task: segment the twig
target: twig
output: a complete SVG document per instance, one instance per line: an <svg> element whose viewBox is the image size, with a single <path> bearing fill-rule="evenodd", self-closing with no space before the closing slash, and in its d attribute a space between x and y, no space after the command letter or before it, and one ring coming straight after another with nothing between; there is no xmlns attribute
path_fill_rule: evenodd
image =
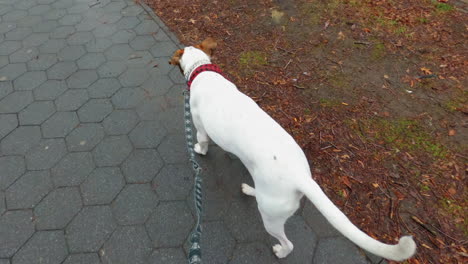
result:
<svg viewBox="0 0 468 264"><path fill-rule="evenodd" d="M293 85L293 87L300 89L305 89L305 87L302 87L297 85Z"/></svg>
<svg viewBox="0 0 468 264"><path fill-rule="evenodd" d="M282 68L285 69L286 69L292 61L292 59L290 59L287 64Z"/></svg>
<svg viewBox="0 0 468 264"><path fill-rule="evenodd" d="M415 216L410 216L412 217L410 218L422 227L431 233L432 235L437 236L436 232L430 228L418 218Z"/></svg>
<svg viewBox="0 0 468 264"><path fill-rule="evenodd" d="M293 52L280 47L277 47L277 49L281 50L290 54L296 55L295 54L294 52Z"/></svg>
<svg viewBox="0 0 468 264"><path fill-rule="evenodd" d="M371 45L373 43L361 41L355 41L354 44L369 45Z"/></svg>

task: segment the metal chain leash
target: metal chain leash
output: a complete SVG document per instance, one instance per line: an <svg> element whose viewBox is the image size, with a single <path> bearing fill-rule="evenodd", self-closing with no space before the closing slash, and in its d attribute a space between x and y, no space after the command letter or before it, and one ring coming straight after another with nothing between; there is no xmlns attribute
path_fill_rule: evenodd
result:
<svg viewBox="0 0 468 264"><path fill-rule="evenodd" d="M184 122L186 142L189 156L189 160L195 173L194 182L194 197L196 213L196 223L194 228L190 236L190 241L191 245L189 250L188 263L191 264L202 264L200 242L202 231L201 223L202 207L202 179L200 175L202 170L201 168L195 159L195 153L193 149L194 143L192 131L193 131L192 127L190 107L190 95L189 91L184 91Z"/></svg>

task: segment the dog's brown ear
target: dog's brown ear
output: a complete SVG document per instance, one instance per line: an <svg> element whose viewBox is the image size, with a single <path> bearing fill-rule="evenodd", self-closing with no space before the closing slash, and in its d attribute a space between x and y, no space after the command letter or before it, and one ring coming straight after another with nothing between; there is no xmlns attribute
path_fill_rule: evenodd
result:
<svg viewBox="0 0 468 264"><path fill-rule="evenodd" d="M182 56L184 53L184 49L178 49L180 50L176 50L173 56L169 62L169 64L174 65L178 65L180 64L180 60Z"/></svg>
<svg viewBox="0 0 468 264"><path fill-rule="evenodd" d="M194 46L204 51L207 55L211 57L213 54L217 46L217 42L213 39L214 38L208 37L203 42L198 45Z"/></svg>

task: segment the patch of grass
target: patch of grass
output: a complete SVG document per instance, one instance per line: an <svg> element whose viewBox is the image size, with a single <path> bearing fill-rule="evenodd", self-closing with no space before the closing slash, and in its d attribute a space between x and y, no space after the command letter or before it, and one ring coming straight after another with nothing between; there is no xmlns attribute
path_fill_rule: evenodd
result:
<svg viewBox="0 0 468 264"><path fill-rule="evenodd" d="M443 158L448 154L448 150L441 144L436 142L432 135L425 131L421 124L416 121L407 119L400 119L392 120L381 118L375 118L361 121L362 126L359 126L359 132L365 132L367 137L384 143L397 151L397 152L402 150L414 153L423 152L435 158Z"/></svg>
<svg viewBox="0 0 468 264"><path fill-rule="evenodd" d="M371 58L374 60L378 60L384 57L385 53L386 53L386 49L384 44L382 43L375 43L377 44L373 45L371 53Z"/></svg>
<svg viewBox="0 0 468 264"><path fill-rule="evenodd" d="M320 105L323 107L333 107L340 106L341 104L341 102L337 100L322 98L319 101Z"/></svg>
<svg viewBox="0 0 468 264"><path fill-rule="evenodd" d="M421 185L420 187L421 191L429 191L430 189L431 188L427 185Z"/></svg>
<svg viewBox="0 0 468 264"><path fill-rule="evenodd" d="M402 34L408 31L407 27L405 26L400 26L398 27L393 31L397 34Z"/></svg>
<svg viewBox="0 0 468 264"><path fill-rule="evenodd" d="M265 53L260 51L247 51L241 53L239 59L239 64L244 67L248 67L263 66L268 64L267 59L267 57Z"/></svg>
<svg viewBox="0 0 468 264"><path fill-rule="evenodd" d="M429 22L428 18L424 17L420 17L419 19L418 17L418 21L423 24L425 24Z"/></svg>
<svg viewBox="0 0 468 264"><path fill-rule="evenodd" d="M445 3L441 3L436 1L433 1L434 4L436 9L438 10L436 11L442 12L446 12L453 11L454 9L454 7L449 4Z"/></svg>
<svg viewBox="0 0 468 264"><path fill-rule="evenodd" d="M458 111L460 109L466 104L468 103L468 91L464 91L460 93L455 97L448 101L447 101L442 105L447 111L452 112Z"/></svg>

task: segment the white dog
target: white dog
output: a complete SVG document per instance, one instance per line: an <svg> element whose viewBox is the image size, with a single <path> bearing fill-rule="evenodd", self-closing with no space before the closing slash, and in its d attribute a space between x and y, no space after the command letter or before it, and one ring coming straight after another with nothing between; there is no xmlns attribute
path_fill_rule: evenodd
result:
<svg viewBox="0 0 468 264"><path fill-rule="evenodd" d="M273 246L273 250L278 258L285 258L293 249L293 245L286 236L284 230L284 225L288 218L298 209L301 198L305 195L337 230L360 247L376 255L392 260L401 261L411 257L416 252L416 245L411 236L403 236L397 245L390 245L382 243L372 238L357 228L330 200L312 178L308 162L302 150L291 136L250 98L238 90L235 85L216 72L210 71L205 71L198 73L191 85L190 105L193 121L197 131L197 143L194 148L197 153L206 155L210 138L223 149L236 155L243 163L253 177L255 188L245 184L241 186L243 193L256 198L264 225L268 233L279 240L280 244ZM195 69L202 65L211 64L210 58L217 45L213 39L209 38L200 44L193 47L177 50L169 63L173 65L178 65L188 81Z"/></svg>

